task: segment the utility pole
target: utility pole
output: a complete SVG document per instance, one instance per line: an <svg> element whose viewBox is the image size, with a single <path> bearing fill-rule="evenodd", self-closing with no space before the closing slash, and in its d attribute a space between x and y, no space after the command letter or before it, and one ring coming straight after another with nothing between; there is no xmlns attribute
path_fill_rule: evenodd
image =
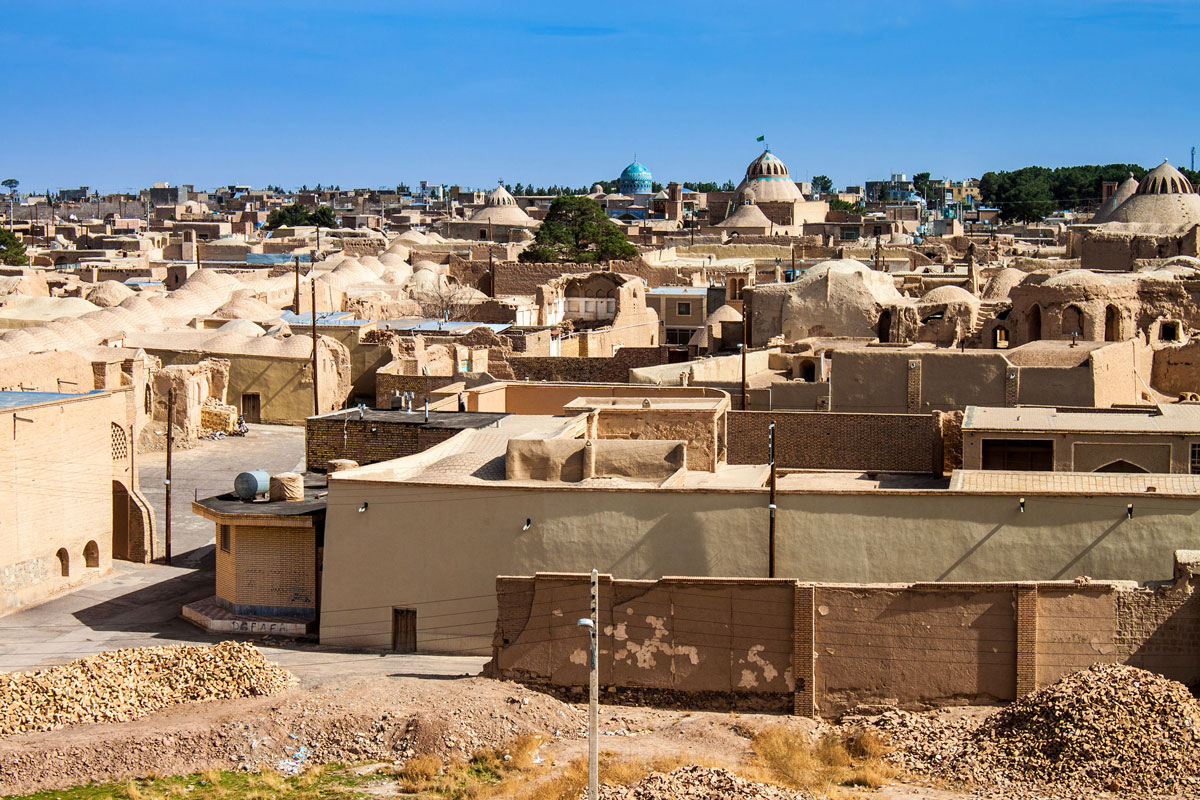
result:
<svg viewBox="0 0 1200 800"><path fill-rule="evenodd" d="M589 636L590 667L589 672L589 722L588 745L588 800L598 800L598 701L599 687L598 662L598 570L592 569L590 576L590 617L578 621L579 626L588 628Z"/></svg>
<svg viewBox="0 0 1200 800"><path fill-rule="evenodd" d="M768 427L768 458L770 469L769 494L769 521L768 562L768 578L776 578L776 484L777 472L775 454L775 424L773 420Z"/></svg>
<svg viewBox="0 0 1200 800"><path fill-rule="evenodd" d="M738 345L741 352L741 410L747 410L747 346L743 343Z"/></svg>
<svg viewBox="0 0 1200 800"><path fill-rule="evenodd" d="M299 255L295 256L294 273L295 282L294 295L294 304L297 314L299 314L301 309L300 288L300 264Z"/></svg>
<svg viewBox="0 0 1200 800"><path fill-rule="evenodd" d="M311 286L312 297L311 302L312 317L311 321L313 386L314 415L319 415L320 411L319 400L318 354L317 314L315 284L315 272L314 270Z"/></svg>
<svg viewBox="0 0 1200 800"><path fill-rule="evenodd" d="M172 492L171 482L172 474L173 433L174 389L168 391L167 406L166 451L166 471L164 483L165 491L165 563L171 566L172 558L171 516L172 510L171 496Z"/></svg>

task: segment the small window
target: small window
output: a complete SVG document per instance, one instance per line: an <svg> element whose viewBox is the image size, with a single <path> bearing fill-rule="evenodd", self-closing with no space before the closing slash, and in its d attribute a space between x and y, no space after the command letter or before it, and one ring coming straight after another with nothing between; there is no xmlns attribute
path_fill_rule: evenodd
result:
<svg viewBox="0 0 1200 800"><path fill-rule="evenodd" d="M61 548L57 551L56 555L60 568L60 575L63 577L69 577L69 556L68 552L65 548Z"/></svg>
<svg viewBox="0 0 1200 800"><path fill-rule="evenodd" d="M678 302L676 312L677 316L691 316L691 302Z"/></svg>
<svg viewBox="0 0 1200 800"><path fill-rule="evenodd" d="M98 544L94 541L90 541L85 545L84 552L85 567L90 568L97 568L100 566Z"/></svg>
<svg viewBox="0 0 1200 800"><path fill-rule="evenodd" d="M220 547L221 551L227 553L231 552L231 537L230 526L226 525L219 525L219 531Z"/></svg>
<svg viewBox="0 0 1200 800"><path fill-rule="evenodd" d="M1179 322L1175 321L1165 321L1161 323L1159 337L1160 341L1170 341L1172 342L1181 340L1181 327Z"/></svg>
<svg viewBox="0 0 1200 800"><path fill-rule="evenodd" d="M1190 470L1192 474L1200 474L1200 443L1194 443L1190 445Z"/></svg>

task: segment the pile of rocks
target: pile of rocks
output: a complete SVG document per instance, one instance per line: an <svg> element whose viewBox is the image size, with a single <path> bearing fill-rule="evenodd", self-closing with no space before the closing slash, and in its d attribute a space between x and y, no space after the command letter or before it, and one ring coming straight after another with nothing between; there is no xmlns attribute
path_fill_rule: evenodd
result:
<svg viewBox="0 0 1200 800"><path fill-rule="evenodd" d="M1200 788L1200 706L1183 685L1150 672L1119 664L1099 664L1069 675L994 714L962 741L957 753L944 760L944 775L977 785L1016 784L1053 786L1084 795L1096 791L1147 794L1193 793Z"/></svg>
<svg viewBox="0 0 1200 800"><path fill-rule="evenodd" d="M601 800L811 800L812 796L806 793L745 780L723 769L694 766L679 767L669 773L653 773L631 786L625 787L602 785L599 794Z"/></svg>
<svg viewBox="0 0 1200 800"><path fill-rule="evenodd" d="M214 646L171 646L117 650L82 658L64 665L28 673L0 674L0 737L26 732L51 730L75 724L128 721L169 706L189 702L273 694L295 683L294 676L268 661L257 649L247 643L223 642Z"/></svg>

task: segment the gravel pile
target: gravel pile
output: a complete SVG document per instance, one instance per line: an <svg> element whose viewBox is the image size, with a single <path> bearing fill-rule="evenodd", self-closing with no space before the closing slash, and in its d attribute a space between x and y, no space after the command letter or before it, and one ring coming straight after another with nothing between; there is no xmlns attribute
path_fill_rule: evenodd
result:
<svg viewBox="0 0 1200 800"><path fill-rule="evenodd" d="M669 773L653 773L629 787L600 786L599 797L603 800L811 800L811 796L805 793L745 780L723 769L690 766L678 768Z"/></svg>
<svg viewBox="0 0 1200 800"><path fill-rule="evenodd" d="M252 645L230 641L211 646L184 645L116 650L82 658L61 666L32 672L0 675L0 737L27 732L52 730L76 724L129 721L175 704L208 700L270 695L294 684L293 675L271 663Z"/></svg>
<svg viewBox="0 0 1200 800"><path fill-rule="evenodd" d="M1167 794L1200 788L1200 707L1183 685L1150 672L1123 665L1101 664L1069 675L990 716L963 743L958 753L945 761L948 775L982 786L1004 783L1048 785L1086 794L1087 790L1142 794Z"/></svg>

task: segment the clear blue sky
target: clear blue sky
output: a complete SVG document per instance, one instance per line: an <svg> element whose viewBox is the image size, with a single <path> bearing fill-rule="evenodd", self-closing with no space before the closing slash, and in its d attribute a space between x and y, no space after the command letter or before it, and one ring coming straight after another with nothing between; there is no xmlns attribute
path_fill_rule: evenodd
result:
<svg viewBox="0 0 1200 800"><path fill-rule="evenodd" d="M498 180L581 185L616 176L635 153L659 181L737 179L761 147L754 139L762 133L798 180L826 173L840 186L896 171L958 178L1031 164L1139 162L1151 167L1164 157L1186 166L1191 145L1200 143L1196 35L1200 25L1200 4L1187 0L1152 2L1093 0L719 3L481 2L211 2L73 2L0 0L0 95L4 110L0 172L21 180L23 191L87 185L106 191L142 187L158 179L207 187L225 183L381 186L418 180L486 187Z"/></svg>

